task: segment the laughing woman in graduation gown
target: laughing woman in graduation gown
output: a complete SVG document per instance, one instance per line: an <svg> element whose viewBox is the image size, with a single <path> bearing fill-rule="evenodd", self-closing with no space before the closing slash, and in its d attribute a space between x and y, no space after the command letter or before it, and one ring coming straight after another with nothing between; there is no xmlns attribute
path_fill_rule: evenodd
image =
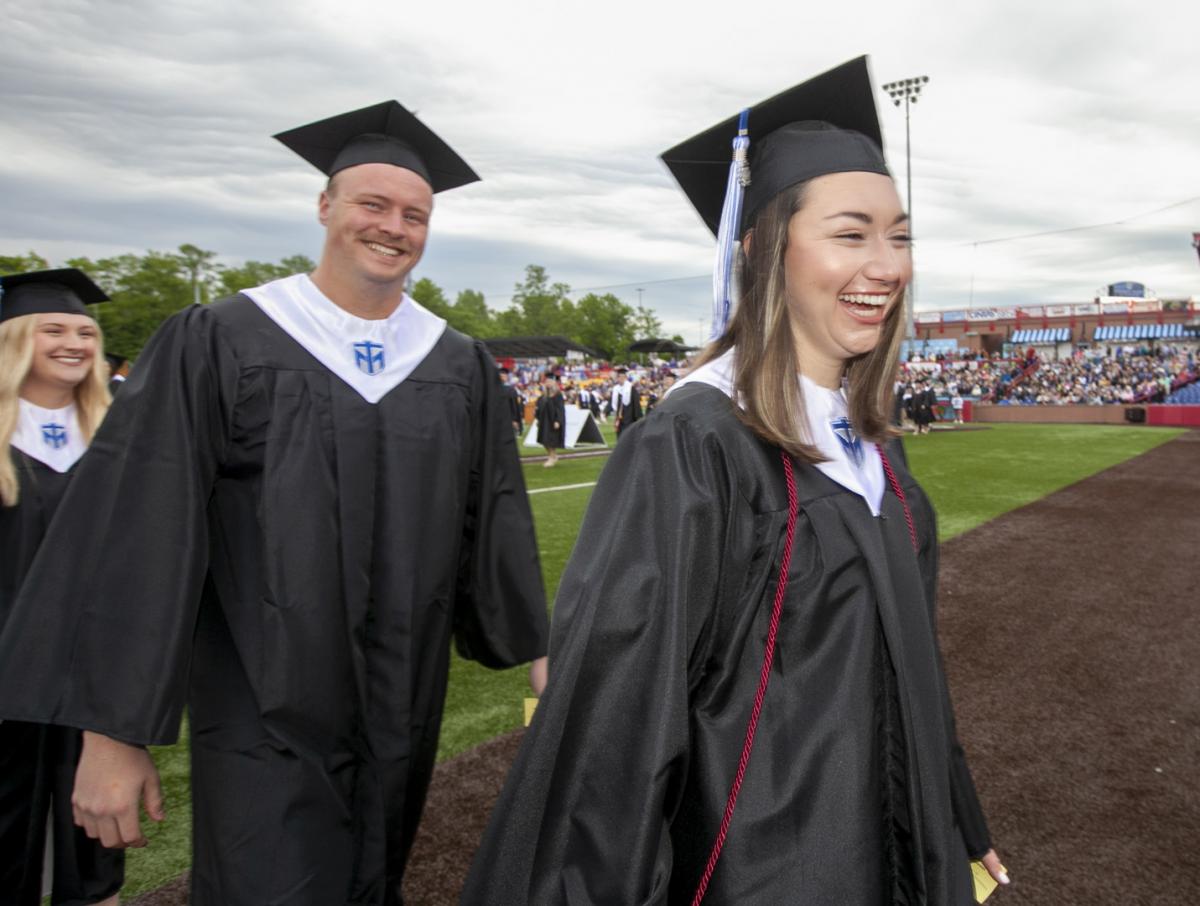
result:
<svg viewBox="0 0 1200 906"><path fill-rule="evenodd" d="M80 458L109 405L99 327L83 305L108 298L79 271L65 269L1 277L5 296L0 302L0 631ZM123 854L102 848L74 824L70 799L82 736L79 730L15 721L0 722L0 903L16 906L38 906L42 901L42 867L48 817L53 845L53 904L113 904L123 881ZM72 575L75 567L69 560L58 560L57 569Z"/></svg>
<svg viewBox="0 0 1200 906"><path fill-rule="evenodd" d="M553 620L549 682L468 878L463 905L624 904L917 904L963 906L974 902L969 860L980 859L1001 875L956 732L936 639L934 609L938 551L933 507L897 455L888 421L911 261L906 219L882 157L865 61L856 61L759 106L750 112L752 152L740 247L743 292L731 323L663 402L624 435L600 480L560 586ZM663 155L715 233L719 224L733 122Z"/></svg>

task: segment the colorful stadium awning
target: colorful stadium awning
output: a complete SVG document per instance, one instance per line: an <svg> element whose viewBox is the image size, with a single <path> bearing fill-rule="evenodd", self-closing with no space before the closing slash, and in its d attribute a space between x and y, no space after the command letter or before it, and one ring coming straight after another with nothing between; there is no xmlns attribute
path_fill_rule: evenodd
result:
<svg viewBox="0 0 1200 906"><path fill-rule="evenodd" d="M1013 332L1010 342L1014 343L1035 345L1044 344L1051 344L1071 341L1071 328L1049 328L1047 329L1021 329Z"/></svg>
<svg viewBox="0 0 1200 906"><path fill-rule="evenodd" d="M1096 327L1093 336L1093 341L1116 341L1181 338L1194 335L1191 330L1184 325L1179 323L1167 324L1148 323L1131 325L1113 325Z"/></svg>

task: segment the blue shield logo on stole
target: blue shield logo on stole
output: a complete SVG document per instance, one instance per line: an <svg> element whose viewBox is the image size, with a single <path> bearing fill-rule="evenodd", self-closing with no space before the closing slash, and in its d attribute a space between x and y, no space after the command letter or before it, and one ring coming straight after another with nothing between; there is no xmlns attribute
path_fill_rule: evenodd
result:
<svg viewBox="0 0 1200 906"><path fill-rule="evenodd" d="M41 426L42 437L45 444L56 450L62 448L67 444L68 440L65 426L54 423L49 423Z"/></svg>
<svg viewBox="0 0 1200 906"><path fill-rule="evenodd" d="M369 375L377 374L385 368L384 345L369 341L364 341L353 344L355 363L358 369Z"/></svg>
<svg viewBox="0 0 1200 906"><path fill-rule="evenodd" d="M843 449L849 456L856 467L861 467L864 455L861 440L855 435L851 422L843 415L831 423L834 433Z"/></svg>

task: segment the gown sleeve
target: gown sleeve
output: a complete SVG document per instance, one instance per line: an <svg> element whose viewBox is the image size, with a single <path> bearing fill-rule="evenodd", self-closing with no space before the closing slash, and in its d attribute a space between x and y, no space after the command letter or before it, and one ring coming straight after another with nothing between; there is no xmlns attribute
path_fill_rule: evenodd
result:
<svg viewBox="0 0 1200 906"><path fill-rule="evenodd" d="M185 697L192 637L208 563L207 503L228 435L228 408L238 377L228 341L218 337L216 320L206 306L195 306L168 319L150 341L80 464L28 575L0 641L0 716L89 729L132 744L169 744L176 740Z"/></svg>
<svg viewBox="0 0 1200 906"><path fill-rule="evenodd" d="M943 662L940 666L946 693L946 710L951 748L949 755L950 783L953 808L969 857L977 860L992 848L989 831L973 778L967 762L965 751L958 737L951 698L949 694ZM930 624L937 630L937 611L936 607L940 552L936 528L936 516L931 505L925 504L932 529L928 546L921 552L922 572L925 578ZM938 645L939 662L943 658Z"/></svg>
<svg viewBox="0 0 1200 906"><path fill-rule="evenodd" d="M477 344L480 407L476 415L478 427L472 442L472 463L454 613L456 648L462 656L492 668L509 667L541 657L547 652L548 632L547 607L531 513L511 423L509 405L488 352Z"/></svg>
<svg viewBox="0 0 1200 906"><path fill-rule="evenodd" d="M603 470L560 585L553 620L549 681L469 874L461 903L497 905L665 904L672 865L670 822L677 809L689 764L689 674L728 571L723 554L735 481L715 443L695 437L682 418L663 412L630 428Z"/></svg>

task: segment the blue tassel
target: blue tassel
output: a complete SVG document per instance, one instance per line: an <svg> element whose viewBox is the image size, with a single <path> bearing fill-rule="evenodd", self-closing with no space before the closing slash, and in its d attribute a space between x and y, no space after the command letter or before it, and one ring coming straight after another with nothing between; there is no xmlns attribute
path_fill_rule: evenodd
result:
<svg viewBox="0 0 1200 906"><path fill-rule="evenodd" d="M739 117L738 132L732 143L733 152L717 239L717 254L713 277L713 310L709 341L718 340L725 332L732 314L733 300L736 295L734 263L745 188L750 182L748 151L750 144L748 129L749 108L742 111Z"/></svg>

